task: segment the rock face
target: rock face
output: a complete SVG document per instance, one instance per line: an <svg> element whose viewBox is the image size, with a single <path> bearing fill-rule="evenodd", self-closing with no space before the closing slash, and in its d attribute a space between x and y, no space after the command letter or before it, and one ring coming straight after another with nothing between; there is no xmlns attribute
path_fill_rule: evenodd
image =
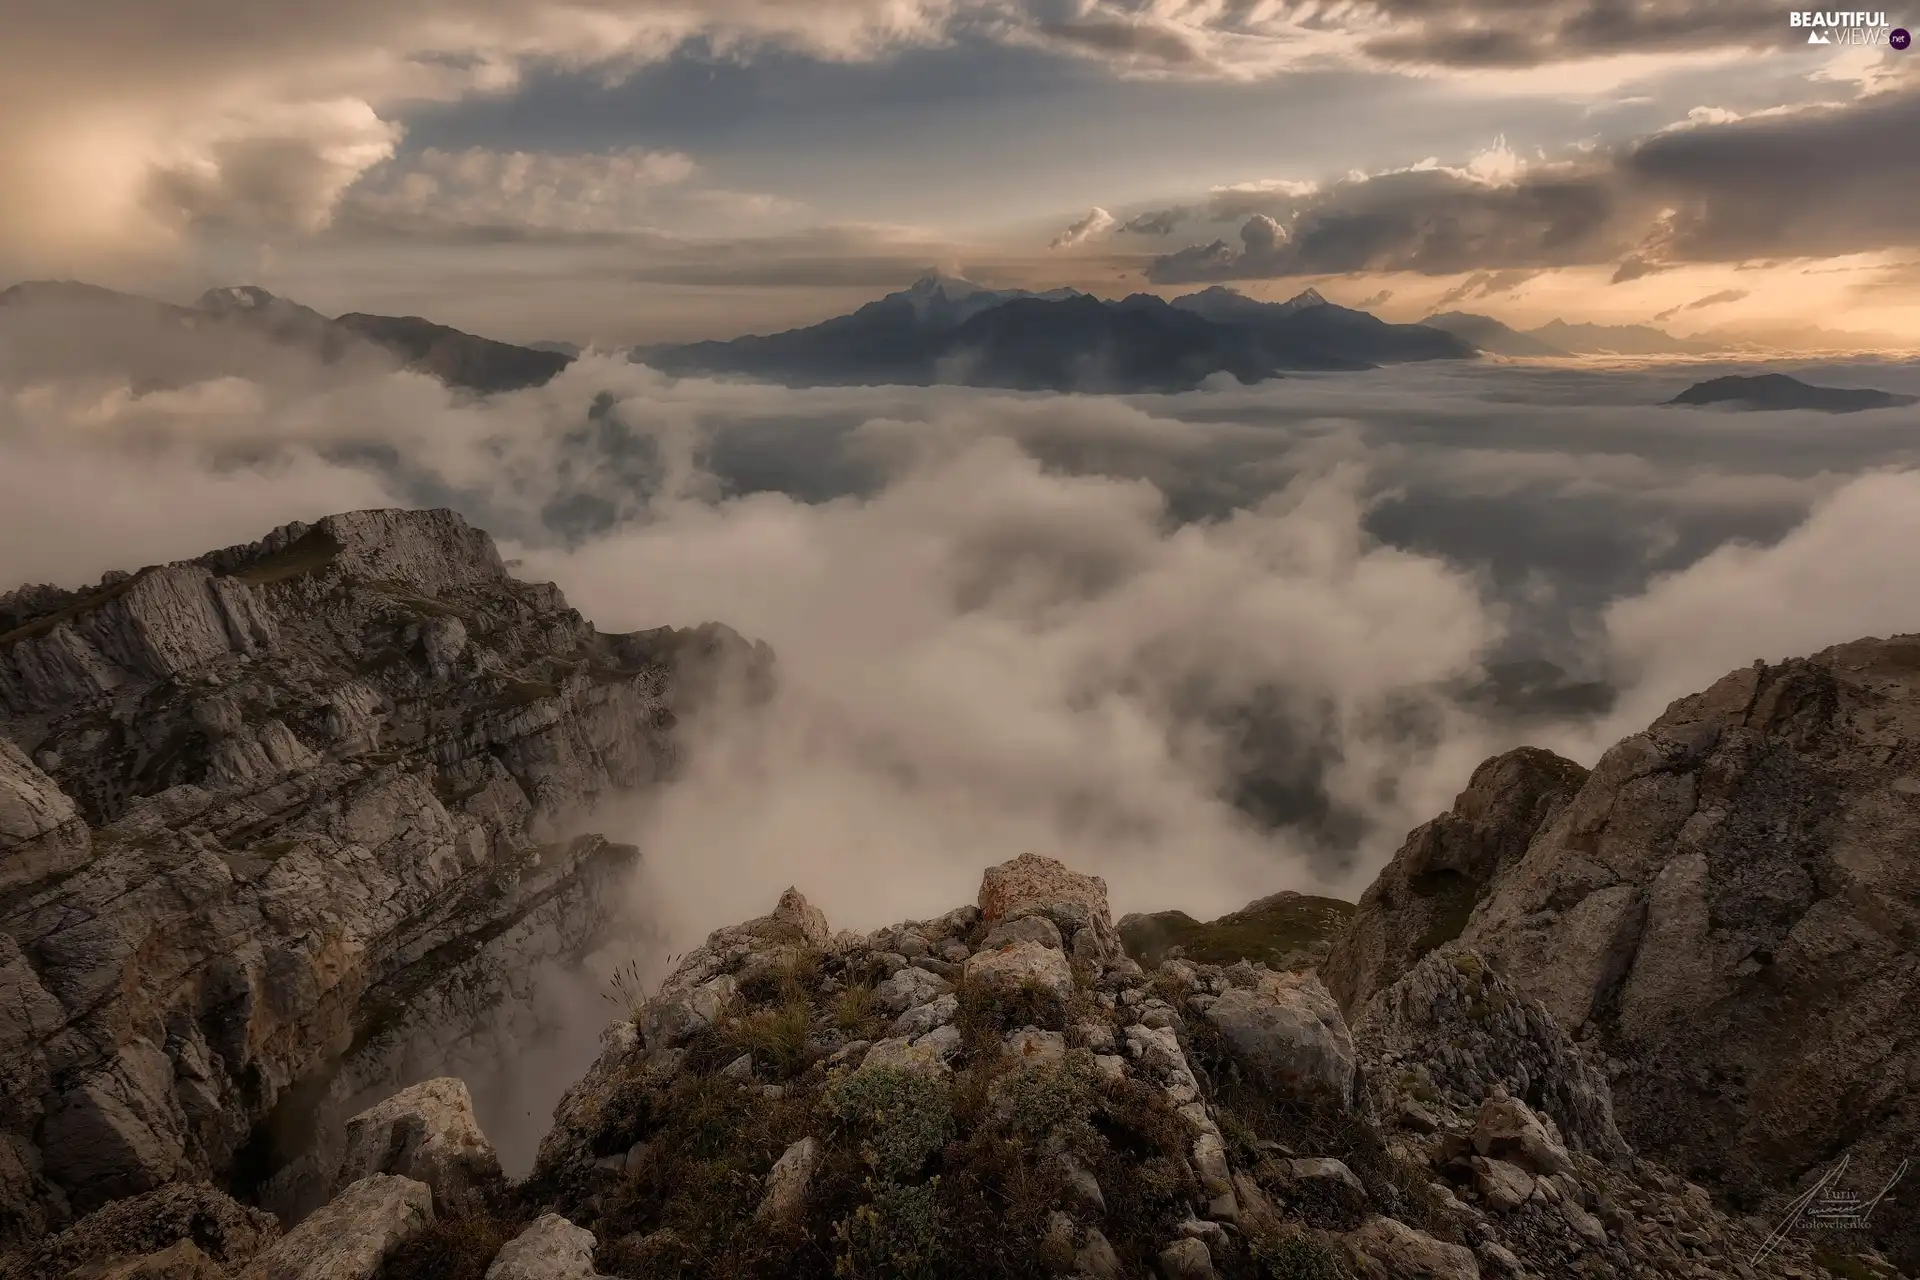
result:
<svg viewBox="0 0 1920 1280"><path fill-rule="evenodd" d="M0 1260L0 1276L10 1280L55 1280L123 1260L168 1254L182 1244L190 1247L200 1258L220 1268L237 1269L280 1238L280 1225L272 1215L244 1206L207 1184L177 1183L97 1209L56 1236L42 1240L9 1260ZM192 1259L174 1256L167 1265L198 1266Z"/></svg>
<svg viewBox="0 0 1920 1280"><path fill-rule="evenodd" d="M1572 762L1537 748L1521 748L1490 759L1477 768L1450 811L1415 829L1366 893L1346 930L1339 935L1319 972L1346 1015L1354 1017L1372 995L1397 981L1426 953L1458 937L1487 887L1500 871L1523 856L1534 834L1560 811L1586 779L1586 771Z"/></svg>
<svg viewBox="0 0 1920 1280"><path fill-rule="evenodd" d="M596 1244L595 1235L550 1212L542 1216L503 1247L486 1272L486 1280L594 1280L593 1256Z"/></svg>
<svg viewBox="0 0 1920 1280"><path fill-rule="evenodd" d="M1847 1156L1846 1189L1870 1198L1920 1144L1920 1042L1911 1009L1920 974L1920 635L1845 644L1808 659L1742 670L1675 704L1651 726L1607 751L1583 787L1497 878L1462 936L1609 1066L1616 1116L1627 1139L1748 1204L1774 1203ZM1874 1214L1870 1230L1898 1265L1920 1270L1920 1224L1909 1183Z"/></svg>
<svg viewBox="0 0 1920 1280"><path fill-rule="evenodd" d="M407 1083L396 1055L434 1018L450 1037L486 1014L514 972L584 952L606 922L610 886L637 851L573 833L598 799L662 779L676 765L675 719L704 698L765 692L770 656L723 628L600 635L550 586L513 580L487 536L448 511L368 511L283 527L254 544L107 579L83 592L27 587L0 602L0 897L0 1240L30 1238L98 1205L178 1179L215 1174L254 1184L311 1144L306 1132L369 1089ZM324 1169L308 1169L303 1186L324 1193Z"/></svg>
<svg viewBox="0 0 1920 1280"><path fill-rule="evenodd" d="M1372 999L1354 1030L1313 975L1168 959L1148 973L1126 958L1066 965L1063 950L1111 925L1084 896L1061 897L1073 873L1030 855L988 872L978 908L862 934L831 934L791 890L774 914L711 934L637 1011L607 1029L602 1057L559 1105L522 1209L556 1214L602 1241L594 1265L611 1275L1024 1277L1277 1276L1473 1277L1492 1275L1775 1278L1808 1275L1804 1240L1752 1263L1760 1239L1679 1178L1628 1155L1613 1127L1606 1082L1542 1007L1518 994L1473 952L1433 953ZM1063 965L1065 998L1039 983L1006 984L990 961L1014 955ZM1056 931L1006 931L1028 903L1065 901L1074 909L1042 914ZM954 984L904 977L926 964L959 965Z"/></svg>

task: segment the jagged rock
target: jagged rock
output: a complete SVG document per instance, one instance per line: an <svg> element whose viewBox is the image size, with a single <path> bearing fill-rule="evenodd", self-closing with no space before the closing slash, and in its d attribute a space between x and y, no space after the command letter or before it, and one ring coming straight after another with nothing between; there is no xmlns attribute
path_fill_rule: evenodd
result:
<svg viewBox="0 0 1920 1280"><path fill-rule="evenodd" d="M1472 1105L1499 1086L1515 1096L1534 1098L1574 1148L1602 1157L1623 1155L1627 1147L1615 1126L1607 1077L1566 1035L1541 1003L1525 997L1476 953L1450 948L1424 956L1407 975L1374 996L1353 1026L1355 1042L1373 1087L1402 1106L1422 1104L1412 1091L1428 1092L1427 1102L1447 1094Z"/></svg>
<svg viewBox="0 0 1920 1280"><path fill-rule="evenodd" d="M73 803L56 782L6 737L0 734L0 893L59 874L83 863L90 853L90 833Z"/></svg>
<svg viewBox="0 0 1920 1280"><path fill-rule="evenodd" d="M1230 987L1205 1009L1204 1019L1219 1033L1232 1060L1250 1075L1294 1098L1319 1100L1343 1108L1355 1101L1355 1053L1351 1036L1336 1004L1315 976L1290 973L1266 973L1253 988Z"/></svg>
<svg viewBox="0 0 1920 1280"><path fill-rule="evenodd" d="M416 1084L351 1118L346 1125L345 1155L335 1183L339 1187L376 1173L396 1174L426 1183L433 1191L436 1211L442 1215L476 1213L485 1208L490 1193L502 1177L497 1153L477 1124L466 1084L457 1078L444 1077Z"/></svg>
<svg viewBox="0 0 1920 1280"><path fill-rule="evenodd" d="M891 1013L898 1014L918 1005L925 1004L952 991L952 984L923 969L907 967L901 969L875 987L874 994L880 1005Z"/></svg>
<svg viewBox="0 0 1920 1280"><path fill-rule="evenodd" d="M1559 1174L1572 1169L1571 1160L1564 1146L1548 1133L1541 1121L1523 1101L1507 1095L1504 1089L1496 1086L1495 1092L1482 1103L1477 1115L1472 1140L1474 1148L1481 1156L1489 1156L1512 1162L1535 1174Z"/></svg>
<svg viewBox="0 0 1920 1280"><path fill-rule="evenodd" d="M1112 918L1104 879L1074 872L1058 861L1025 852L1020 857L990 868L984 873L978 901L982 919L989 928L1026 916L1043 916L1055 924L1070 944L1082 929L1091 929L1089 946L1094 959L1105 964L1124 955Z"/></svg>
<svg viewBox="0 0 1920 1280"><path fill-rule="evenodd" d="M1666 1157L1752 1202L1770 1194L1777 1203L1840 1156L1848 1157L1849 1190L1871 1196L1920 1143L1920 1086L1913 1071L1911 993L1920 986L1920 896L1914 892L1913 853L1920 831L1920 635L1858 641L1776 665L1758 663L1674 704L1649 727L1607 751L1577 795L1496 882L1461 939L1501 966L1508 980L1622 1069L1611 1084L1617 1119L1637 1148ZM1905 1269L1920 1269L1920 1216L1876 1213L1867 1232Z"/></svg>
<svg viewBox="0 0 1920 1280"><path fill-rule="evenodd" d="M1430 1280L1479 1280L1479 1269L1472 1252L1461 1246L1440 1241L1393 1218L1375 1216L1343 1237L1360 1259L1363 1274L1370 1280L1409 1280L1414 1277Z"/></svg>
<svg viewBox="0 0 1920 1280"><path fill-rule="evenodd" d="M1023 1066L1046 1067L1057 1065L1064 1060L1066 1049L1065 1037L1061 1033L1026 1027L1007 1034L1004 1042L1007 1055L1017 1064Z"/></svg>
<svg viewBox="0 0 1920 1280"><path fill-rule="evenodd" d="M1489 759L1477 768L1449 811L1414 830L1363 896L1348 926L1337 938L1318 972L1345 1014L1353 1019L1373 994L1397 981L1426 953L1460 936L1473 909L1497 873L1523 856L1535 833L1560 812L1586 779L1587 771L1571 761L1537 748L1520 748Z"/></svg>
<svg viewBox="0 0 1920 1280"><path fill-rule="evenodd" d="M1093 1227L1086 1230L1086 1240L1074 1257L1075 1275L1090 1280L1120 1280L1123 1273L1119 1260L1111 1244L1103 1233Z"/></svg>
<svg viewBox="0 0 1920 1280"><path fill-rule="evenodd" d="M1181 1238L1166 1246L1157 1257L1160 1274L1167 1280L1213 1280L1215 1273L1208 1247L1198 1239Z"/></svg>
<svg viewBox="0 0 1920 1280"><path fill-rule="evenodd" d="M1059 949L1032 942L1014 943L1000 950L978 952L971 956L965 965L965 981L987 991L1010 997L1030 988L1043 992L1064 1004L1073 995L1074 981L1070 963Z"/></svg>
<svg viewBox="0 0 1920 1280"><path fill-rule="evenodd" d="M1198 1240L1206 1246L1212 1262L1216 1265L1225 1265L1232 1250L1232 1243L1227 1229L1218 1222L1199 1219L1187 1219L1177 1225L1176 1230L1181 1236Z"/></svg>
<svg viewBox="0 0 1920 1280"><path fill-rule="evenodd" d="M395 1250L434 1221L431 1189L425 1184L405 1177L377 1174L349 1186L284 1237L251 1260L238 1275L238 1280L374 1280L384 1263Z"/></svg>
<svg viewBox="0 0 1920 1280"><path fill-rule="evenodd" d="M37 1242L9 1262L0 1259L0 1276L8 1280L56 1280L115 1259L165 1254L181 1241L191 1242L203 1255L222 1268L238 1268L281 1237L280 1224L272 1215L241 1205L226 1194L207 1184L177 1183L101 1207L55 1236Z"/></svg>
<svg viewBox="0 0 1920 1280"><path fill-rule="evenodd" d="M958 1012L958 997L950 993L939 996L928 1002L909 1009L894 1020L889 1030L891 1036L912 1038L920 1036L951 1023Z"/></svg>
<svg viewBox="0 0 1920 1280"><path fill-rule="evenodd" d="M585 955L608 924L636 850L594 838L560 841L559 828L602 798L665 778L678 758L672 725L735 670L763 683L771 656L721 628L600 635L550 586L511 579L487 536L449 512L358 512L278 529L261 542L102 581L85 592L13 595L0 663L0 1008L0 1237L34 1235L105 1202L177 1178L227 1173L247 1139L296 1083L326 1145L363 1090L419 1075L415 1045L508 1034L494 1012L520 974ZM304 1162L322 1193L331 1149ZM517 1013L512 1033L538 1033L539 1010ZM797 936L818 936L818 920L795 919ZM273 1165L302 1153L267 1150Z"/></svg>
<svg viewBox="0 0 1920 1280"><path fill-rule="evenodd" d="M1067 1180L1067 1193L1078 1207L1095 1215L1104 1215L1106 1211L1106 1199L1096 1176L1080 1162L1070 1155L1063 1155L1059 1162Z"/></svg>
<svg viewBox="0 0 1920 1280"><path fill-rule="evenodd" d="M1535 1184L1533 1176L1526 1170L1504 1160L1474 1156L1469 1162L1473 1171L1475 1188L1487 1206L1497 1211L1506 1211L1518 1207L1533 1196Z"/></svg>
<svg viewBox="0 0 1920 1280"><path fill-rule="evenodd" d="M995 950L1018 943L1035 943L1058 950L1065 950L1060 929L1048 917L1035 915L1022 917L999 924L991 930L981 944L981 951Z"/></svg>
<svg viewBox="0 0 1920 1280"><path fill-rule="evenodd" d="M486 1280L595 1280L594 1255L597 1240L593 1233L554 1213L543 1215L502 1248L486 1272Z"/></svg>
<svg viewBox="0 0 1920 1280"><path fill-rule="evenodd" d="M819 1157L819 1143L811 1135L790 1145L767 1174L765 1192L755 1215L762 1221L785 1222L794 1220L803 1208Z"/></svg>
<svg viewBox="0 0 1920 1280"><path fill-rule="evenodd" d="M158 1252L114 1263L88 1277L88 1280L224 1280L228 1273L211 1259L191 1241L183 1240Z"/></svg>

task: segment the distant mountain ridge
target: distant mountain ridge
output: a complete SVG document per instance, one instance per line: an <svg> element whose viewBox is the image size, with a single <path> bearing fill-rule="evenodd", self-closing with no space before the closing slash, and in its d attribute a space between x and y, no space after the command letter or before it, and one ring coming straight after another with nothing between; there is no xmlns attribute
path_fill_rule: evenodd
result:
<svg viewBox="0 0 1920 1280"><path fill-rule="evenodd" d="M11 315L25 323L63 309L85 320L129 320L179 334L204 334L232 327L266 339L271 343L303 350L327 365L350 357L356 350L379 351L457 388L487 393L544 385L570 364L574 356L564 351L534 349L489 339L414 317L395 317L350 313L335 318L251 284L209 289L190 308L74 281L26 281L0 291L0 317Z"/></svg>
<svg viewBox="0 0 1920 1280"><path fill-rule="evenodd" d="M636 348L632 358L674 374L744 374L794 385L959 384L1026 390L1118 392L1187 390L1222 372L1250 384L1298 370L1360 370L1386 363L1475 357L1478 350L1457 336L1423 326L1390 324L1362 311L1337 306L1311 288L1282 303L1263 302L1218 286L1170 301L1147 293L1110 301L1076 290L993 290L956 277L930 273L909 287L819 324L773 334Z"/></svg>
<svg viewBox="0 0 1920 1280"><path fill-rule="evenodd" d="M1431 314L1420 321L1422 325L1447 331L1492 354L1521 357L1564 357L1572 354L1530 333L1519 331L1489 316L1456 311Z"/></svg>
<svg viewBox="0 0 1920 1280"><path fill-rule="evenodd" d="M1805 383L1787 375L1774 373L1758 375L1728 375L1694 384L1666 403L1670 405L1697 406L1724 404L1751 410L1807 409L1828 412L1856 412L1870 409L1910 405L1920 401L1920 397L1865 388L1832 388Z"/></svg>

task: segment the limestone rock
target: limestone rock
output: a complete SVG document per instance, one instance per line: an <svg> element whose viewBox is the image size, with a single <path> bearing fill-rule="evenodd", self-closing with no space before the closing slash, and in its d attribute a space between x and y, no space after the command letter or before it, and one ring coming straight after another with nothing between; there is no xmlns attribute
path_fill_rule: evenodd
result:
<svg viewBox="0 0 1920 1280"><path fill-rule="evenodd" d="M374 1280L388 1255L434 1221L431 1190L426 1184L402 1177L377 1174L353 1184L254 1259L238 1275L238 1280Z"/></svg>
<svg viewBox="0 0 1920 1280"><path fill-rule="evenodd" d="M875 996L882 1007L895 1015L915 1006L927 1003L952 991L952 984L923 969L907 967L901 969L875 987Z"/></svg>
<svg viewBox="0 0 1920 1280"><path fill-rule="evenodd" d="M242 1205L209 1184L177 1183L99 1208L55 1236L37 1242L16 1259L16 1272L0 1271L11 1280L55 1280L119 1258L165 1256L180 1242L189 1242L215 1266L235 1269L281 1238L280 1224L272 1215ZM175 1252L165 1265L184 1266Z"/></svg>
<svg viewBox="0 0 1920 1280"><path fill-rule="evenodd" d="M596 1242L594 1234L557 1214L546 1213L503 1247L486 1272L486 1280L596 1280L593 1258Z"/></svg>
<svg viewBox="0 0 1920 1280"><path fill-rule="evenodd" d="M1920 978L1920 903L1913 855L1920 829L1920 635L1846 643L1804 659L1755 664L1671 705L1650 727L1607 750L1580 791L1500 876L1463 936L1585 1044L1620 1065L1611 1087L1619 1127L1638 1149L1714 1175L1739 1199L1783 1204L1814 1151L1830 1162L1846 1155L1857 1193L1871 1195L1920 1144L1920 1084L1912 1069L1911 994ZM1920 1268L1920 1217L1876 1214L1867 1232L1899 1266Z"/></svg>
<svg viewBox="0 0 1920 1280"><path fill-rule="evenodd" d="M349 1119L346 1129L345 1154L335 1185L344 1185L375 1173L392 1173L425 1182L432 1190L438 1214L475 1214L486 1207L489 1192L502 1178L498 1156L475 1119L471 1098L464 1081L444 1076L412 1086Z"/></svg>
<svg viewBox="0 0 1920 1280"><path fill-rule="evenodd" d="M1494 876L1523 856L1534 835L1562 810L1587 777L1587 770L1550 752L1520 747L1480 764L1450 810L1413 831L1362 898L1357 911L1318 971L1347 1017L1354 1018L1369 998L1407 972L1423 954L1458 937Z"/></svg>
<svg viewBox="0 0 1920 1280"><path fill-rule="evenodd" d="M1212 1280L1216 1273L1207 1246L1198 1239L1182 1238L1173 1242L1160 1252L1158 1259L1160 1274L1167 1280Z"/></svg>
<svg viewBox="0 0 1920 1280"><path fill-rule="evenodd" d="M1119 1260L1106 1236L1097 1229L1089 1228L1086 1233L1086 1240L1074 1257L1075 1275L1090 1280L1121 1280L1123 1273Z"/></svg>
<svg viewBox="0 0 1920 1280"><path fill-rule="evenodd" d="M909 1009L894 1020L889 1029L889 1035L912 1038L920 1036L951 1023L958 1012L958 997L949 993Z"/></svg>
<svg viewBox="0 0 1920 1280"><path fill-rule="evenodd" d="M1496 1157L1513 1163L1532 1173L1548 1175L1562 1173L1572 1169L1571 1160L1563 1145L1547 1132L1539 1117L1521 1100L1508 1096L1503 1089L1498 1089L1479 1107L1472 1139L1474 1149L1482 1156Z"/></svg>
<svg viewBox="0 0 1920 1280"><path fill-rule="evenodd" d="M998 950L977 952L966 961L965 981L1004 996L1014 996L1029 988L1037 990L1065 1004L1072 996L1074 985L1072 969L1064 954L1059 949L1033 942L1020 942Z"/></svg>
<svg viewBox="0 0 1920 1280"><path fill-rule="evenodd" d="M1061 930L1046 916L1024 916L1000 924L991 929L981 944L981 950L995 950L1017 943L1032 942L1063 951L1064 947Z"/></svg>
<svg viewBox="0 0 1920 1280"><path fill-rule="evenodd" d="M637 849L560 832L605 797L655 784L676 766L675 724L729 668L753 685L770 670L770 655L721 628L602 635L551 586L510 578L490 539L450 512L357 512L278 529L259 542L104 580L94 588L9 594L0 641L0 1009L0 1241L36 1234L107 1202L177 1179L225 1175L260 1123L296 1083L310 1099L321 1146L338 1142L340 1122L383 1082L421 1078L431 1047L526 1038L545 1029L527 974L585 957L609 926ZM308 1208L338 1153L329 1147L270 1174L261 1191L277 1207ZM821 921L793 907L794 936L819 937Z"/></svg>
<svg viewBox="0 0 1920 1280"><path fill-rule="evenodd" d="M796 1218L803 1208L819 1158L819 1144L812 1136L793 1142L775 1163L767 1175L765 1192L755 1215L763 1221L788 1222Z"/></svg>
<svg viewBox="0 0 1920 1280"><path fill-rule="evenodd" d="M117 1262L110 1265L88 1280L224 1280L228 1273L212 1260L191 1241L183 1240L159 1252Z"/></svg>
<svg viewBox="0 0 1920 1280"><path fill-rule="evenodd" d="M1355 1094L1355 1052L1351 1036L1336 1004L1315 976L1289 973L1264 973L1253 988L1230 987L1208 1006L1203 1016L1221 1036L1233 1060L1250 1075L1296 1099L1316 1100L1344 1108L1353 1105Z"/></svg>
<svg viewBox="0 0 1920 1280"><path fill-rule="evenodd" d="M1055 924L1070 943L1083 928L1091 931L1089 947L1093 959L1105 963L1124 955L1112 918L1104 879L1075 872L1058 861L1025 852L1017 858L990 868L984 873L978 901L982 919L989 928L1026 916L1043 916Z"/></svg>
<svg viewBox="0 0 1920 1280"><path fill-rule="evenodd" d="M1534 1179L1528 1171L1504 1160L1474 1156L1470 1161L1475 1180L1475 1186L1485 1204L1497 1211L1506 1211L1516 1208L1532 1197L1534 1190Z"/></svg>
<svg viewBox="0 0 1920 1280"><path fill-rule="evenodd" d="M1478 1280L1480 1272L1472 1252L1461 1246L1440 1241L1393 1218L1375 1216L1343 1237L1361 1260L1363 1274L1370 1280L1409 1280L1415 1276L1426 1280Z"/></svg>

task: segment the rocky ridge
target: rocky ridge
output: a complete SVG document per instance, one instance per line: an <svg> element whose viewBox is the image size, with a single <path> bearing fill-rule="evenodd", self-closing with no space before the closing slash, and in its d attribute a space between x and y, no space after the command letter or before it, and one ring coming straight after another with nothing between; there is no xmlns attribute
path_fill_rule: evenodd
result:
<svg viewBox="0 0 1920 1280"><path fill-rule="evenodd" d="M553 587L512 579L489 538L449 511L365 511L280 528L258 542L106 579L82 592L29 586L0 598L0 1242L34 1237L98 1206L182 1179L218 1177L292 1211L325 1189L327 1120L370 1090L390 1091L423 1065L407 1058L424 1025L442 1045L467 1035L534 963L576 957L604 928L635 850L579 831L597 801L668 776L676 762L675 717L731 686L764 691L771 655L722 627L601 635Z"/></svg>
<svg viewBox="0 0 1920 1280"><path fill-rule="evenodd" d="M1377 995L1351 1027L1314 974L1170 959L1147 972L1118 948L1101 881L1029 854L987 872L977 904L865 934L837 932L792 889L768 916L714 932L641 1004L606 1030L602 1057L560 1103L533 1177L514 1187L374 1142L327 1209L224 1274L292 1280L461 1276L505 1280L686 1276L1314 1278L1645 1277L1810 1277L1820 1274L1796 1239L1761 1257L1763 1227L1723 1213L1701 1187L1629 1151L1613 1121L1606 1080L1549 1013L1464 947L1433 952ZM404 1116L416 1150L471 1150L472 1121L453 1082L430 1082L382 1103L383 1124Z"/></svg>

